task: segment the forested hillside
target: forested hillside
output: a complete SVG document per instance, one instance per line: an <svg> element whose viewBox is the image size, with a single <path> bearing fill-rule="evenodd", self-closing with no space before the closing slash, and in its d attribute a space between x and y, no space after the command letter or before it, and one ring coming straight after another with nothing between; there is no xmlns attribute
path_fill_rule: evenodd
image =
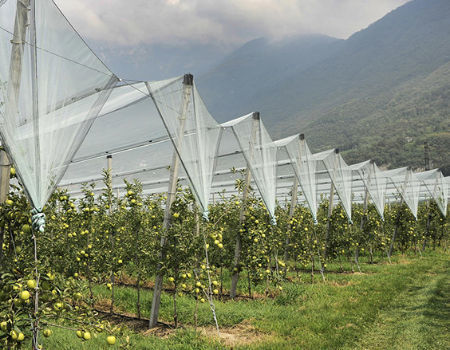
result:
<svg viewBox="0 0 450 350"><path fill-rule="evenodd" d="M423 167L423 141L429 141L434 165L449 170L450 120L449 100L450 90L450 0L415 0L393 11L378 21L344 41L331 39L320 46L276 56L277 60L260 56L251 56L252 50L239 50L217 67L198 79L200 89L211 112L221 120L230 119L251 110L259 110L273 138L285 136L296 131L305 133L314 151L335 147L341 148L350 163L372 158L389 167L410 165ZM228 80L234 71L238 72L239 79ZM243 70L243 61L251 62L251 66ZM292 61L307 63L295 66ZM288 47L293 43L283 42Z"/></svg>

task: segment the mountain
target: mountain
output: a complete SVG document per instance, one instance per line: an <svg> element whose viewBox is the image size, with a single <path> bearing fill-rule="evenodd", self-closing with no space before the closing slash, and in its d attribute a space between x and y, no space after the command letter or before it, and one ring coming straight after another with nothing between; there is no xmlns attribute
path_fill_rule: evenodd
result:
<svg viewBox="0 0 450 350"><path fill-rule="evenodd" d="M450 51L450 0L413 0L388 14L384 17L346 40L324 39L330 42L317 43L318 38L305 38L315 42L314 47L295 50L292 43L283 42L279 45L284 48L272 49L272 43L265 43L267 50L276 53L265 57L243 47L235 52L219 65L196 80L211 113L220 120L229 119L253 110L260 111L267 127L274 139L297 132L304 132L314 151L339 146L349 163L371 158L391 167L410 165L417 167L423 166L423 141L429 141L431 147L434 164L450 172L450 133L449 116L450 78L449 73ZM233 85L223 77L233 77L237 83ZM286 52L292 48L291 55L277 55L276 52Z"/></svg>
<svg viewBox="0 0 450 350"><path fill-rule="evenodd" d="M109 46L102 42L91 42L90 45L99 55L106 65L122 78L130 80L146 80L150 81L161 80L189 73L196 75L202 74L211 69L226 55L236 47L224 47L219 45L190 43L174 46L161 44L141 45L130 47L125 47Z"/></svg>
<svg viewBox="0 0 450 350"><path fill-rule="evenodd" d="M292 75L300 73L337 52L343 40L321 35L304 36L275 41L262 38L252 40L228 56L218 65L207 73L199 76L196 80L203 97L207 102L215 118L219 121L225 121L259 108L259 101L257 97L262 91L271 93L274 87L280 84L284 85Z"/></svg>

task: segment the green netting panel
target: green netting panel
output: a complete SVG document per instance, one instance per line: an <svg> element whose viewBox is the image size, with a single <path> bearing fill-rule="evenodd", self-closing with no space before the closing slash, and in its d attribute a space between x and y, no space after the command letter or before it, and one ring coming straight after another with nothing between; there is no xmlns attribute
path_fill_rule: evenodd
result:
<svg viewBox="0 0 450 350"><path fill-rule="evenodd" d="M18 174L33 205L39 209L43 206L65 172L68 165L109 95L111 89L118 80L101 62L78 35L51 0L33 1L7 1L0 9L0 76L1 90L0 131L3 143L14 163Z"/></svg>

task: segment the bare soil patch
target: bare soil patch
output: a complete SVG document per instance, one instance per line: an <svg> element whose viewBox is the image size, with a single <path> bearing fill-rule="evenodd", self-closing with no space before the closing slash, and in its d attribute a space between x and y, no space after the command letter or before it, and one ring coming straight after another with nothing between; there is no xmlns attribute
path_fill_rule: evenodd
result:
<svg viewBox="0 0 450 350"><path fill-rule="evenodd" d="M220 335L217 334L216 328L212 326L204 327L199 327L198 330L203 336L210 338L218 339L222 344L232 349L237 346L248 345L264 342L267 342L272 336L269 334L258 331L256 328L247 321L241 323L232 327L220 328Z"/></svg>

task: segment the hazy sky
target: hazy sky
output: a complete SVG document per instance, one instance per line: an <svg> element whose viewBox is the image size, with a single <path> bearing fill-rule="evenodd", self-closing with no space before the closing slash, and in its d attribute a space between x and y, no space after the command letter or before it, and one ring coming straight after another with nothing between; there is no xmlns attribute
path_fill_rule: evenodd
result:
<svg viewBox="0 0 450 350"><path fill-rule="evenodd" d="M293 35L312 33L320 33L341 38L345 38L368 25L409 0L54 0L81 34L91 40L103 41L113 45L127 45L165 43L176 45L180 43L193 42L208 44L215 43L226 45L236 45L257 37L281 38Z"/></svg>

